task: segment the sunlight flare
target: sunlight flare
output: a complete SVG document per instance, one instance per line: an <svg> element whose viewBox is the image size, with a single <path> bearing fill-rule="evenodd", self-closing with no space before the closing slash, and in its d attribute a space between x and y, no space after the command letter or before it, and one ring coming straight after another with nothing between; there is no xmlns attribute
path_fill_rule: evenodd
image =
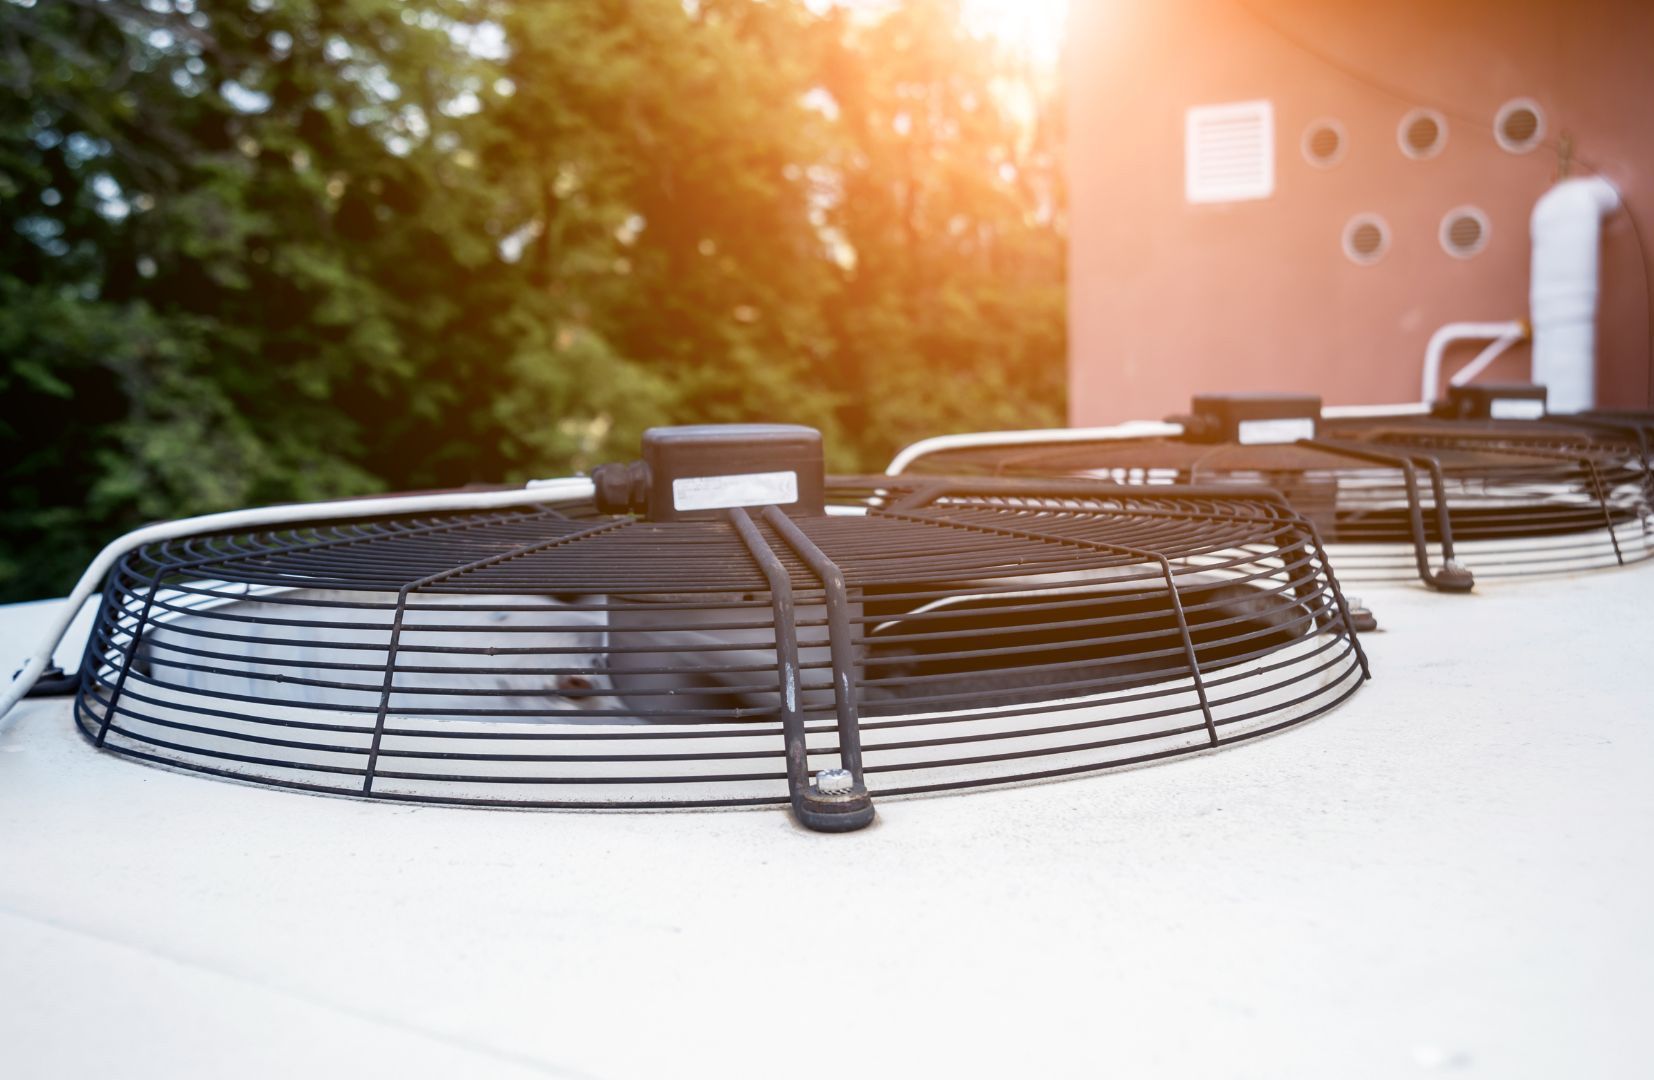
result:
<svg viewBox="0 0 1654 1080"><path fill-rule="evenodd" d="M964 6L966 17L974 27L991 34L1028 55L1030 59L1043 64L1055 64L1060 56L1070 0L967 0Z"/></svg>

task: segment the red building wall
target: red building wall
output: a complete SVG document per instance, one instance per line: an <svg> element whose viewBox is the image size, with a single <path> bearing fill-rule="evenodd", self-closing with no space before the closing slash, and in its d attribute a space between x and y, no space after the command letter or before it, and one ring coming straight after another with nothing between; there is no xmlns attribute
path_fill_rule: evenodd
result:
<svg viewBox="0 0 1654 1080"><path fill-rule="evenodd" d="M1534 0L1393 0L1384 4L1282 0L1074 0L1069 47L1071 212L1070 419L1077 426L1160 416L1183 409L1194 392L1286 390L1320 393L1330 404L1417 400L1424 345L1448 321L1521 319L1527 314L1529 215L1536 199L1559 175L1561 137L1571 146L1574 177L1597 170L1613 182L1654 244L1654 3L1614 0L1563 3ZM1274 191L1258 201L1190 204L1183 188L1186 108L1268 98L1274 112ZM1599 405L1634 407L1651 401L1647 267L1623 208L1605 223L1598 356ZM1491 129L1500 105L1519 96L1536 100L1544 117L1545 145L1521 155L1500 148ZM1484 250L1469 259L1454 258L1437 241L1443 214L1466 203L1484 210L1491 227ZM1447 114L1446 143L1434 158L1415 161L1400 150L1397 125L1417 105ZM1345 255L1341 240L1347 220L1360 212L1380 213L1390 224L1390 249L1376 265L1357 265ZM1299 146L1307 127L1329 117L1346 133L1342 159L1326 169L1308 163ZM1527 378L1527 354L1522 346L1483 378ZM1449 373L1477 350L1470 345L1448 354Z"/></svg>

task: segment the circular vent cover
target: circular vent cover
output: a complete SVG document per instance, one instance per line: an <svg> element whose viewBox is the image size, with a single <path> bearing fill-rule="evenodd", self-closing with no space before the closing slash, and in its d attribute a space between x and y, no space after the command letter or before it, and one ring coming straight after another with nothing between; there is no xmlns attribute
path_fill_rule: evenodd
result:
<svg viewBox="0 0 1654 1080"><path fill-rule="evenodd" d="M1343 158L1346 147L1346 138L1341 124L1334 120L1327 119L1313 123L1305 131L1302 142L1302 151L1307 161L1313 165L1325 168L1336 164Z"/></svg>
<svg viewBox="0 0 1654 1080"><path fill-rule="evenodd" d="M1444 148L1447 136L1447 125L1445 117L1435 109L1419 108L1411 111L1404 116L1398 128L1398 140L1403 153L1412 158L1422 160L1436 157Z"/></svg>
<svg viewBox="0 0 1654 1080"><path fill-rule="evenodd" d="M1502 148L1512 153L1527 153L1540 145L1544 136L1543 114L1535 101L1527 98L1519 98L1505 103L1498 111L1494 125L1495 139Z"/></svg>
<svg viewBox="0 0 1654 1080"><path fill-rule="evenodd" d="M870 798L1054 777L1194 752L1260 735L1322 713L1355 691L1365 669L1344 604L1311 526L1272 494L983 480L903 483L883 479L831 482L821 511L734 506L675 521L601 512L590 501L525 510L324 525L160 543L129 553L112 576L83 668L75 715L82 731L102 748L157 764L284 787L377 798L545 807L669 807L787 803L813 828L852 828L872 816Z"/></svg>
<svg viewBox="0 0 1654 1080"><path fill-rule="evenodd" d="M1389 227L1384 218L1376 214L1361 214L1349 219L1344 229L1342 239L1343 250L1348 258L1360 265L1373 265L1380 261L1388 251L1390 236Z"/></svg>
<svg viewBox="0 0 1654 1080"><path fill-rule="evenodd" d="M1473 206L1462 206L1448 212L1442 220L1439 231L1439 239L1444 251L1457 258L1467 259L1479 254L1486 246L1490 230L1488 218L1482 210Z"/></svg>

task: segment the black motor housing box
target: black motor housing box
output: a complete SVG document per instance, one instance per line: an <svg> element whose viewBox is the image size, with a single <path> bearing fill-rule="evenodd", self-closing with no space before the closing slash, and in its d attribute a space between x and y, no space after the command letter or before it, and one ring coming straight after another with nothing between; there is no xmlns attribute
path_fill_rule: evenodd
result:
<svg viewBox="0 0 1654 1080"><path fill-rule="evenodd" d="M729 424L649 428L643 436L643 458L648 474L647 518L658 521L713 518L729 507L776 505L791 516L825 514L825 472L822 435L812 427L782 424Z"/></svg>
<svg viewBox="0 0 1654 1080"><path fill-rule="evenodd" d="M1445 418L1486 420L1525 419L1541 419L1547 413L1547 390L1542 384L1475 384L1461 386L1449 386L1446 398L1436 402L1432 409L1432 415Z"/></svg>
<svg viewBox="0 0 1654 1080"><path fill-rule="evenodd" d="M1315 438L1322 405L1321 397L1313 395L1280 393L1253 393L1249 394L1206 394L1193 396L1192 416L1184 420L1187 439L1198 442L1233 442L1247 444L1291 443L1303 438Z"/></svg>

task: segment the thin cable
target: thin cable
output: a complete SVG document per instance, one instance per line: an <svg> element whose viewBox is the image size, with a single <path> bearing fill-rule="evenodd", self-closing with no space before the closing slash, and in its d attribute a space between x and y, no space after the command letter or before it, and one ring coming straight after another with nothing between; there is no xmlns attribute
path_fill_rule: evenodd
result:
<svg viewBox="0 0 1654 1080"><path fill-rule="evenodd" d="M1257 10L1245 0L1234 0L1235 5L1255 21L1292 46L1346 77L1405 103L1421 103L1432 106L1444 115L1473 127L1495 131L1493 124L1444 102L1393 84L1344 62L1320 49ZM1654 409L1654 296L1648 262L1648 251L1635 213L1622 191L1621 202L1633 235L1642 287L1645 321L1645 385L1648 404ZM1604 179L1609 179L1596 165L1574 152L1570 158L1591 173ZM1560 155L1563 149L1557 140L1543 140L1540 144Z"/></svg>
<svg viewBox="0 0 1654 1080"><path fill-rule="evenodd" d="M1640 273L1644 300L1646 328L1648 339L1645 379L1645 399L1650 409L1654 411L1654 302L1648 263L1648 250L1634 209L1621 192L1621 205L1632 232L1638 255L1637 263ZM1607 179L1598 168L1585 159L1576 155L1575 159L1595 175Z"/></svg>

